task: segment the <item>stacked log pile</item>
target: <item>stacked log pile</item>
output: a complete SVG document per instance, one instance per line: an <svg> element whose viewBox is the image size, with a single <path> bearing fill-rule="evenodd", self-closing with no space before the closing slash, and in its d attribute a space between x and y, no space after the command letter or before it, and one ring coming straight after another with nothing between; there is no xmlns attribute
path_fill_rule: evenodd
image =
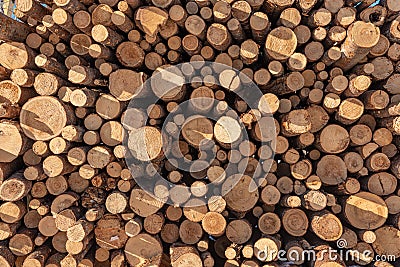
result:
<svg viewBox="0 0 400 267"><path fill-rule="evenodd" d="M235 0L17 0L15 13L16 21L0 13L0 260L0 267L187 266L195 267L272 266L399 266L400 250L400 137L400 0L369 1L353 0ZM129 101L149 97L145 84L148 79L169 66L176 66L175 70L190 82L164 94L164 84L151 84L151 94L161 99L142 109L129 108ZM201 149L203 139L214 140L215 160L203 171L192 164L189 170L181 170L165 157L165 136L172 142L167 146L177 158L188 161L208 157ZM199 97L220 102L215 107L207 101L193 101L190 107L198 116L175 115L172 122L163 128L164 121L182 103ZM236 93L245 91L249 83L255 83L263 93L256 108L250 106ZM206 183L231 189L228 194L190 203L191 196L202 197L208 193ZM277 250L298 253L313 249L318 256L313 259L301 257L278 260ZM148 192L137 182L155 177L157 173L166 179L158 181L153 192ZM370 252L369 257L348 259L340 251ZM262 135L262 128L268 128L265 118L272 119L275 126L271 139ZM237 185L230 184L230 167L240 173ZM141 161L152 160L149 164L129 165L126 156ZM240 131L247 132L249 139L239 144ZM322 252L328 248L338 250L333 258ZM205 63L214 62L227 65L223 70ZM218 114L217 121L206 118L205 113ZM375 255L391 256L390 263ZM124 145L127 135L131 141L128 147ZM139 142L144 137L146 147ZM257 177L256 187L251 177ZM182 127L176 138L172 137Z"/></svg>

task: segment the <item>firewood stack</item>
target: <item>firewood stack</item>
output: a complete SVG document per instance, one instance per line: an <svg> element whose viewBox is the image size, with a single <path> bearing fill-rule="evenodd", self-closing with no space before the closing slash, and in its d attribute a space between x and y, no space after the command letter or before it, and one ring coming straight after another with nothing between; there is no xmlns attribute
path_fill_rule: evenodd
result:
<svg viewBox="0 0 400 267"><path fill-rule="evenodd" d="M367 266L400 266L400 262L386 263L375 255L390 255L392 261L400 258L400 153L400 1L340 0L97 0L16 0L16 21L0 13L0 241L0 267L172 266L177 267L289 266L334 267L357 265ZM164 84L151 84L152 93L162 99L142 109L129 108L129 101L147 98L144 83L167 66L174 66L190 82L162 96ZM181 170L165 157L164 136L170 139L169 147L177 158L190 161L207 157L201 150L203 138L215 141L215 158L205 170ZM228 194L186 205L191 196L201 197L207 194L207 184L229 185L227 165L241 173ZM185 100L207 97L220 103L215 108L206 101L193 101L191 107L198 116L189 118L179 114L164 128L163 123ZM258 108L252 108L235 93L246 90L248 83L255 83L262 92ZM361 252L370 251L369 257L354 259L342 257L330 258L322 251L328 248ZM313 259L291 258L285 263L270 251L302 252L313 249L318 257ZM137 182L158 174L165 178L157 183L154 192L148 192ZM273 116L273 138L266 140L260 131L267 126L263 119ZM151 159L151 164L126 164L132 148L137 160ZM236 142L241 130L248 133L249 139L240 144ZM225 64L227 69L212 68L206 62ZM204 113L218 114L218 121L207 118ZM127 148L124 141L128 134L133 142ZM238 79L237 73L229 68L239 71L248 81ZM144 148L138 140L144 136L147 143ZM133 118L128 125L123 120L128 116ZM167 137L181 129L176 138ZM252 182L254 176L258 178L256 188Z"/></svg>

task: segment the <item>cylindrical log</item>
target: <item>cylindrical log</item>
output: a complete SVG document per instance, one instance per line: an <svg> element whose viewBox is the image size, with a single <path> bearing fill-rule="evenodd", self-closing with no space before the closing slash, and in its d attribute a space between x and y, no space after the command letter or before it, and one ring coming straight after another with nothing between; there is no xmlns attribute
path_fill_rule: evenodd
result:
<svg viewBox="0 0 400 267"><path fill-rule="evenodd" d="M120 69L110 74L109 81L109 85L110 93L114 96L121 101L127 101L135 97L139 98L144 97L149 94L146 91L143 85L145 80L147 79L147 75L142 72L136 72L131 70L125 69Z"/></svg>
<svg viewBox="0 0 400 267"><path fill-rule="evenodd" d="M6 68L11 70L18 69L26 68L31 69L35 69L34 59L36 54L31 48L22 43L16 42L6 42L0 45L0 54L5 55L0 58L0 64Z"/></svg>
<svg viewBox="0 0 400 267"><path fill-rule="evenodd" d="M92 29L92 36L95 41L111 47L114 48L123 40L123 37L113 30L103 25L99 24L100 25L95 25Z"/></svg>
<svg viewBox="0 0 400 267"><path fill-rule="evenodd" d="M68 77L68 73L67 69L65 65L60 63L55 59L51 57L49 57L43 54L39 54L41 55L36 56L34 60L36 66L43 69L47 72L52 73L62 78L66 78Z"/></svg>
<svg viewBox="0 0 400 267"><path fill-rule="evenodd" d="M381 110L385 108L389 103L389 96L385 91L381 90L370 90L366 92L362 95L363 104L364 102L365 106L365 110Z"/></svg>
<svg viewBox="0 0 400 267"><path fill-rule="evenodd" d="M76 0L57 0L53 2L58 6L69 12L70 14L74 14L80 11L81 10L86 10L86 9L85 5L81 2Z"/></svg>
<svg viewBox="0 0 400 267"><path fill-rule="evenodd" d="M11 238L9 242L8 246L13 254L17 256L25 256L32 252L35 246L33 241L37 233L37 230L24 229L12 237Z"/></svg>
<svg viewBox="0 0 400 267"><path fill-rule="evenodd" d="M365 75L359 75L361 76L356 76L350 79L348 86L348 88L344 91L344 95L348 97L356 97L360 95L366 91L370 86L372 82L371 78Z"/></svg>
<svg viewBox="0 0 400 267"><path fill-rule="evenodd" d="M97 224L94 230L95 232L96 242L99 246L108 250L119 248L122 248L127 242L128 237L124 230L123 224L121 220L117 215L107 214L97 222Z"/></svg>
<svg viewBox="0 0 400 267"><path fill-rule="evenodd" d="M26 267L33 266L43 267L45 263L51 252L51 250L49 247L43 246L34 251L26 257L23 263L22 267Z"/></svg>
<svg viewBox="0 0 400 267"><path fill-rule="evenodd" d="M48 9L47 9L38 2L34 0L29 0L25 1L18 0L20 1L16 1L16 9L34 19L40 22L42 18L49 13Z"/></svg>
<svg viewBox="0 0 400 267"><path fill-rule="evenodd" d="M67 161L66 156L53 155L48 157L43 161L43 169L46 175L50 177L54 177L65 174L71 173L75 168Z"/></svg>
<svg viewBox="0 0 400 267"><path fill-rule="evenodd" d="M22 172L18 172L12 175L0 185L0 198L4 201L16 201L20 200L26 196L28 194L32 187L32 182L24 178Z"/></svg>
<svg viewBox="0 0 400 267"><path fill-rule="evenodd" d="M321 9L314 10L310 15L308 22L311 27L324 27L328 25L331 21L332 17L332 15L330 11L324 8L319 8Z"/></svg>
<svg viewBox="0 0 400 267"><path fill-rule="evenodd" d="M112 22L122 31L126 33L127 33L133 29L134 25L127 15L126 17L126 15L123 12L119 11L114 11L114 12L111 17Z"/></svg>
<svg viewBox="0 0 400 267"><path fill-rule="evenodd" d="M89 48L92 43L92 39L88 35L80 33L79 34L75 34L71 37L70 44L71 49L74 53L78 55L83 56L89 53Z"/></svg>
<svg viewBox="0 0 400 267"><path fill-rule="evenodd" d="M17 222L21 220L26 213L27 209L23 202L19 201L15 202L7 202L3 203L0 207L0 217L3 222L12 224Z"/></svg>
<svg viewBox="0 0 400 267"><path fill-rule="evenodd" d="M170 254L171 256L171 262L173 266L183 266L186 262L190 261L192 265L197 267L199 266L203 266L203 264L198 252L195 247L184 245L179 243L175 243L171 248Z"/></svg>
<svg viewBox="0 0 400 267"><path fill-rule="evenodd" d="M73 19L70 13L68 13L65 9L61 8L55 8L57 9L53 10L52 17L54 22L59 25L66 30L72 34L76 34L80 33L80 30L74 25L73 20Z"/></svg>
<svg viewBox="0 0 400 267"><path fill-rule="evenodd" d="M231 36L228 30L224 25L216 23L214 23L208 28L207 33L207 40L210 44L212 46L216 49L220 51L222 51L226 50L229 46L231 42Z"/></svg>
<svg viewBox="0 0 400 267"><path fill-rule="evenodd" d="M122 193L118 192L114 192L107 197L105 205L106 205L106 209L111 213L114 214L122 213L126 208L128 204L128 198Z"/></svg>
<svg viewBox="0 0 400 267"><path fill-rule="evenodd" d="M282 26L272 30L268 35L266 40L265 47L265 52L267 56L275 60L283 61L289 58L294 52L297 46L297 39L295 33L290 29Z"/></svg>
<svg viewBox="0 0 400 267"><path fill-rule="evenodd" d="M344 42L341 48L343 54L341 59L335 63L335 66L342 68L344 70L349 70L362 60L379 41L380 31L376 26L371 23L366 23L361 21L357 21L349 27L346 40Z"/></svg>
<svg viewBox="0 0 400 267"><path fill-rule="evenodd" d="M62 130L68 122L73 122L75 118L70 114L68 109L57 99L49 96L40 96L31 99L22 107L20 117L20 124L25 134L32 139L37 140L48 140L60 134ZM47 114L54 114L50 118Z"/></svg>
<svg viewBox="0 0 400 267"><path fill-rule="evenodd" d="M4 120L0 122L0 130L2 134L0 137L0 154L1 162L9 163L15 160L20 155L26 152L28 148L27 146L29 143L25 135L22 134L21 128L16 122Z"/></svg>
<svg viewBox="0 0 400 267"><path fill-rule="evenodd" d="M48 15L44 16L42 20L41 20L44 26L51 32L61 39L68 42L69 41L71 37L70 33L56 24L53 19L51 15Z"/></svg>
<svg viewBox="0 0 400 267"><path fill-rule="evenodd" d="M323 183L327 185L336 185L341 183L344 182L347 177L347 171L345 163L342 159L337 156L331 155L327 155L323 157L322 157L317 166L316 173L320 178L322 182ZM337 170L336 172L332 172L333 169Z"/></svg>
<svg viewBox="0 0 400 267"><path fill-rule="evenodd" d="M303 236L306 232L309 226L309 222L307 217L303 210L297 209L288 209L283 212L282 221L283 228L291 235L294 236Z"/></svg>
<svg viewBox="0 0 400 267"><path fill-rule="evenodd" d="M22 87L32 87L35 79L35 76L39 74L39 73L33 70L25 69L16 69L14 70L13 70L10 76L10 78L13 82Z"/></svg>
<svg viewBox="0 0 400 267"><path fill-rule="evenodd" d="M34 87L36 92L40 95L45 96L55 95L60 87L66 85L67 83L66 81L59 77L51 73L47 73L46 72L38 74L35 78Z"/></svg>
<svg viewBox="0 0 400 267"><path fill-rule="evenodd" d="M384 224L388 216L388 211L387 206L383 200L378 196L374 194L367 192L361 192L356 194L349 197L346 201L344 208L344 213L347 219L351 225L359 229L373 230L378 228Z"/></svg>
<svg viewBox="0 0 400 267"><path fill-rule="evenodd" d="M330 153L334 154L342 152L346 149L350 142L349 134L346 129L338 125L331 124L324 128L317 136L317 145L322 151L326 153Z"/></svg>
<svg viewBox="0 0 400 267"><path fill-rule="evenodd" d="M356 122L362 115L364 111L364 104L359 100L355 98L348 98L343 101L342 101L336 114L336 120L340 122L347 125Z"/></svg>
<svg viewBox="0 0 400 267"><path fill-rule="evenodd" d="M307 110L294 110L289 113L282 118L282 133L288 136L293 136L302 134L308 132L311 128L311 123L310 116Z"/></svg>
<svg viewBox="0 0 400 267"><path fill-rule="evenodd" d="M324 212L320 212L313 215L311 221L311 229L317 236L323 240L328 241L334 241L339 239L342 235L343 231L343 227L341 221L333 214L329 212L325 211Z"/></svg>
<svg viewBox="0 0 400 267"><path fill-rule="evenodd" d="M267 90L276 94L277 95L282 95L292 93L304 87L305 81L304 77L302 76L300 72L292 72L288 74L275 80L267 85Z"/></svg>
<svg viewBox="0 0 400 267"><path fill-rule="evenodd" d="M89 12L82 10L80 10L76 12L73 17L73 22L76 27L83 32L89 35L90 35L91 31L91 29L93 26L91 22L91 16Z"/></svg>
<svg viewBox="0 0 400 267"><path fill-rule="evenodd" d="M71 68L68 73L68 80L75 84L87 85L88 86L93 86L95 85L95 81L100 75L100 73L95 69L89 67L76 65Z"/></svg>
<svg viewBox="0 0 400 267"><path fill-rule="evenodd" d="M27 38L27 37L32 31L30 27L29 27L25 24L14 20L2 13L1 15L0 13L0 22L1 28L0 35L0 39L5 41L9 41L24 42Z"/></svg>

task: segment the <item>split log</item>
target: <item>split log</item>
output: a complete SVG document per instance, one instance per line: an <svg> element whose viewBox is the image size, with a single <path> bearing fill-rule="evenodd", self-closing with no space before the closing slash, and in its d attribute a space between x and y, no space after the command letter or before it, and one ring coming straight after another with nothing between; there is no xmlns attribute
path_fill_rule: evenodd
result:
<svg viewBox="0 0 400 267"><path fill-rule="evenodd" d="M142 7L137 10L137 11L135 15L135 21L137 26L147 34L151 36L155 35L160 31L160 27L165 25L167 21L168 17L167 13L161 9L156 7Z"/></svg>

